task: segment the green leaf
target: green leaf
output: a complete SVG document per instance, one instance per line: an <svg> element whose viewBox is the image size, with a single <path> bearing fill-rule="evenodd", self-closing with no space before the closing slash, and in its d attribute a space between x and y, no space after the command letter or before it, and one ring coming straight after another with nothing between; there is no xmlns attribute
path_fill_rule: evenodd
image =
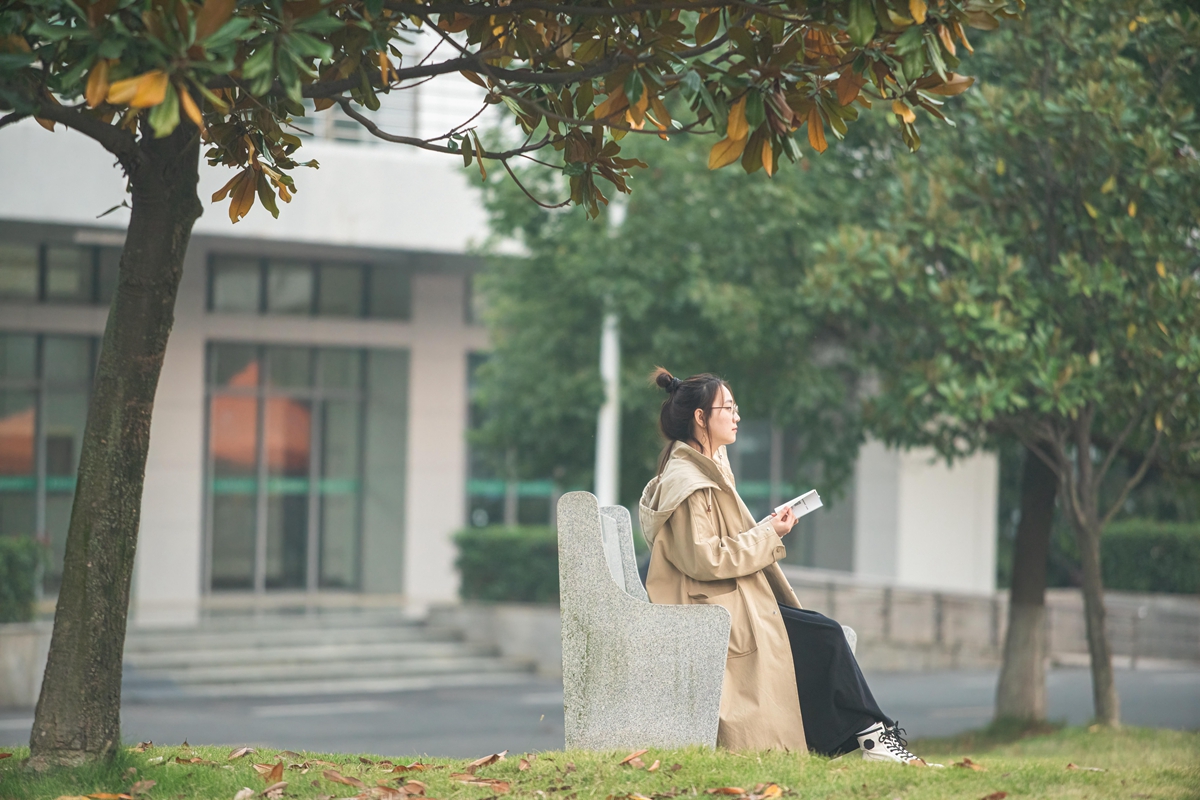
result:
<svg viewBox="0 0 1200 800"><path fill-rule="evenodd" d="M766 119L764 102L762 93L752 89L747 95L747 100L745 108L745 112L746 118L750 131L755 131Z"/></svg>
<svg viewBox="0 0 1200 800"><path fill-rule="evenodd" d="M299 31L303 31L326 36L344 28L346 23L325 12L297 22L293 29Z"/></svg>
<svg viewBox="0 0 1200 800"><path fill-rule="evenodd" d="M875 33L877 21L875 15L873 5L869 0L851 0L847 29L847 33L855 44L864 45L870 41Z"/></svg>
<svg viewBox="0 0 1200 800"><path fill-rule="evenodd" d="M220 28L206 39L202 44L205 49L209 51L220 50L233 43L247 31L251 25L250 18L234 16Z"/></svg>
<svg viewBox="0 0 1200 800"><path fill-rule="evenodd" d="M645 89L642 77L638 71L634 70L629 74L624 83L624 93L631 107L636 104L641 100Z"/></svg>
<svg viewBox="0 0 1200 800"><path fill-rule="evenodd" d="M155 138L162 138L171 134L179 124L180 116L179 99L173 84L168 82L164 101L151 109L149 117L149 123L155 134Z"/></svg>
<svg viewBox="0 0 1200 800"><path fill-rule="evenodd" d="M333 46L327 42L321 41L305 33L294 32L285 40L300 54L317 58L322 62L330 62L334 51Z"/></svg>

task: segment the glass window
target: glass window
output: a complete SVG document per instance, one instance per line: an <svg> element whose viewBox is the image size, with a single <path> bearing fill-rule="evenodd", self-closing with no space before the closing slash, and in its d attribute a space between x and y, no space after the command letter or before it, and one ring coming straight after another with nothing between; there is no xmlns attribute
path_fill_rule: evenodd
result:
<svg viewBox="0 0 1200 800"><path fill-rule="evenodd" d="M290 314L311 314L312 308L314 275L312 265L304 262L270 261L268 268L267 311L271 313Z"/></svg>
<svg viewBox="0 0 1200 800"><path fill-rule="evenodd" d="M312 385L312 352L309 348L270 346L266 348L268 369L267 376L268 385L273 388L306 388Z"/></svg>
<svg viewBox="0 0 1200 800"><path fill-rule="evenodd" d="M0 334L0 381L32 381L36 376L35 362L36 352L36 338L31 335Z"/></svg>
<svg viewBox="0 0 1200 800"><path fill-rule="evenodd" d="M363 295L363 268L356 265L321 265L319 275L318 314L324 316L358 317L362 315Z"/></svg>
<svg viewBox="0 0 1200 800"><path fill-rule="evenodd" d="M259 361L258 348L252 345L230 344L215 344L210 346L210 382L218 386L239 389L256 389L259 384Z"/></svg>
<svg viewBox="0 0 1200 800"><path fill-rule="evenodd" d="M86 385L90 382L93 362L92 351L92 340L80 337L69 337L47 336L44 340L44 376L48 383Z"/></svg>
<svg viewBox="0 0 1200 800"><path fill-rule="evenodd" d="M39 247L35 245L0 243L0 299L30 300L37 301L39 294Z"/></svg>
<svg viewBox="0 0 1200 800"><path fill-rule="evenodd" d="M46 250L46 300L50 302L71 303L90 303L93 299L94 269L92 248L49 246Z"/></svg>
<svg viewBox="0 0 1200 800"><path fill-rule="evenodd" d="M407 353L239 344L214 344L209 347L208 527L211 550L210 583L211 589L272 589L361 588L370 579L372 591L395 591L402 544L407 377ZM239 382L236 377L256 368L259 357L265 358L268 380ZM373 512L365 511L366 494L364 473L373 475ZM370 358L372 390L368 396L362 371ZM367 543L373 542L373 564L368 566ZM370 434L370 453L363 453ZM367 432L368 418L375 421Z"/></svg>
<svg viewBox="0 0 1200 800"><path fill-rule="evenodd" d="M117 248L103 247L99 249L98 262L98 303L105 306L110 305L116 290L118 281L120 260L122 251Z"/></svg>
<svg viewBox="0 0 1200 800"><path fill-rule="evenodd" d="M361 355L360 351L354 350L330 349L321 349L319 353L320 369L320 385L326 388L356 390L360 386Z"/></svg>
<svg viewBox="0 0 1200 800"><path fill-rule="evenodd" d="M212 293L211 306L213 311L240 313L257 313L261 307L261 267L259 259L228 257L214 257L212 264Z"/></svg>
<svg viewBox="0 0 1200 800"><path fill-rule="evenodd" d="M370 270L369 316L375 318L397 319L406 320L411 317L411 273L404 268L375 266Z"/></svg>

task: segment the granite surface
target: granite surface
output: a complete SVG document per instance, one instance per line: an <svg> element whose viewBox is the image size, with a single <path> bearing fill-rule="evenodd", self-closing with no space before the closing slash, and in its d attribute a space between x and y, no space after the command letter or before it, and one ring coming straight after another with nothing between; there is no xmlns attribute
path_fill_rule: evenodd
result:
<svg viewBox="0 0 1200 800"><path fill-rule="evenodd" d="M571 492L560 498L558 509L565 727L566 748L603 749L674 747L695 744L715 747L730 622L729 612L719 606L682 606L650 604L637 575L628 510L617 506L600 509L595 496L586 492ZM605 552L602 518L608 522L610 547L615 526L619 557L610 561ZM616 564L625 580L618 584Z"/></svg>

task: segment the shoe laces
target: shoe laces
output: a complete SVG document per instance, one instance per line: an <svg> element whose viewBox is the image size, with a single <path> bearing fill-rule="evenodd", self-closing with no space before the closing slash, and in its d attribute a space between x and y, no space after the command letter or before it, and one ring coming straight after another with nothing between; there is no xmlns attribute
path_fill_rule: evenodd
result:
<svg viewBox="0 0 1200 800"><path fill-rule="evenodd" d="M879 742L887 748L889 752L905 761L910 761L919 757L907 750L907 741L905 737L906 731L897 724L887 728L879 735Z"/></svg>

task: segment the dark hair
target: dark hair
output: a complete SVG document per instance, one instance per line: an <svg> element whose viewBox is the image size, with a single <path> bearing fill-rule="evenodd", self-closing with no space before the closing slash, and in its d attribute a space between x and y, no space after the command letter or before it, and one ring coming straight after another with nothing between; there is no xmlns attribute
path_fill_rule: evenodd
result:
<svg viewBox="0 0 1200 800"><path fill-rule="evenodd" d="M681 381L660 365L651 375L651 383L665 390L668 394L661 407L659 422L660 432L668 441L659 459L658 474L662 473L674 442L697 441L694 429L696 410L701 408L706 425L711 412L712 406L722 387L729 389L728 383L716 375L705 373L695 375Z"/></svg>

